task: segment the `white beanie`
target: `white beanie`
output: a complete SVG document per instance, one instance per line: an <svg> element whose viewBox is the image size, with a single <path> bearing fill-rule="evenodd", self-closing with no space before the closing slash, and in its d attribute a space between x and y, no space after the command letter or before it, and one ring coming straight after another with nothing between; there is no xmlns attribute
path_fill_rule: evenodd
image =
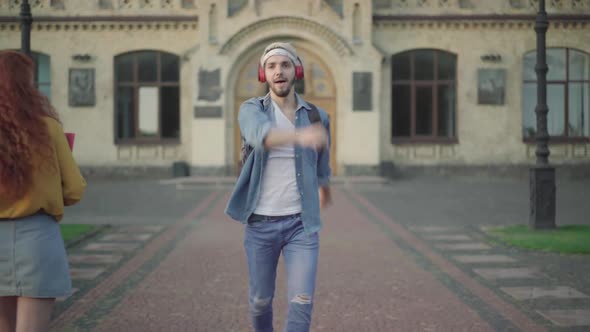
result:
<svg viewBox="0 0 590 332"><path fill-rule="evenodd" d="M294 47L290 43L282 42L274 42L267 46L264 51L260 59L260 66L264 67L266 60L272 56L276 55L280 55L287 56L293 63L296 66L301 64L299 60Z"/></svg>

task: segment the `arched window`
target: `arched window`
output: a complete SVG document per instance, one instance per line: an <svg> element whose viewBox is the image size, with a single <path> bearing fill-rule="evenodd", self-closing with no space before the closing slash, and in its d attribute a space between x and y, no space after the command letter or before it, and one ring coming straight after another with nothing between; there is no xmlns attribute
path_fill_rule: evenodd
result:
<svg viewBox="0 0 590 332"><path fill-rule="evenodd" d="M392 55L392 141L419 141L430 140L441 141L454 139L456 131L455 109L456 105L456 55L444 51L429 49L418 49Z"/></svg>
<svg viewBox="0 0 590 332"><path fill-rule="evenodd" d="M138 51L115 56L115 107L116 141L121 143L128 142L146 141L150 142L171 140L176 142L180 136L180 61L178 56L169 53L154 51Z"/></svg>
<svg viewBox="0 0 590 332"><path fill-rule="evenodd" d="M547 127L549 135L554 139L586 138L590 136L589 126L590 100L590 55L581 51L567 48L548 48L546 57L548 66L547 79L547 103L549 110L547 117ZM536 49L525 54L524 59L523 84L523 137L528 138L534 138L537 130L535 108L537 104L537 80L535 71L536 59Z"/></svg>

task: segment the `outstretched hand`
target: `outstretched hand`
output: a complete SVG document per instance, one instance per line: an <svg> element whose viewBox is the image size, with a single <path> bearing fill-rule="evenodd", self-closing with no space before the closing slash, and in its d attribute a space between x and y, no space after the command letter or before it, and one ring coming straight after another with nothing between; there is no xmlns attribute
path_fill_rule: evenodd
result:
<svg viewBox="0 0 590 332"><path fill-rule="evenodd" d="M327 146L328 140L327 132L321 124L318 123L298 130L296 134L296 140L297 144L303 147L316 149L317 150Z"/></svg>

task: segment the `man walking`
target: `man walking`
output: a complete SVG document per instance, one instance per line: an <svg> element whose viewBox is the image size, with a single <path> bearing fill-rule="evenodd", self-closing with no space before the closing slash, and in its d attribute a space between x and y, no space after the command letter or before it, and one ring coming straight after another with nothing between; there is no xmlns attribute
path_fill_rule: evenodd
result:
<svg viewBox="0 0 590 332"><path fill-rule="evenodd" d="M253 98L241 104L238 119L244 143L251 151L245 160L238 180L226 208L226 213L234 219L246 224L244 244L249 267L249 305L254 330L258 332L273 331L273 318L272 301L274 296L277 264L282 251L287 275L288 310L284 331L309 331L314 300L315 283L319 250L320 210L331 203L329 181L331 173L329 163L329 120L325 112L306 102L294 91L295 79L303 79L303 66L292 44L279 42L268 45L261 56L259 71L259 81L268 83L270 92L264 98Z"/></svg>

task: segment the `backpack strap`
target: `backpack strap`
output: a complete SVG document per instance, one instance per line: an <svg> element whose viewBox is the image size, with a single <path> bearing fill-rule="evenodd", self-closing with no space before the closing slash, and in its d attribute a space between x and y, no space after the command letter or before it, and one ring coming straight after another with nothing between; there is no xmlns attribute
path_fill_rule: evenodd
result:
<svg viewBox="0 0 590 332"><path fill-rule="evenodd" d="M241 135L241 139L240 160L240 166L243 167L250 154L252 153L253 149L252 145L247 144L243 135ZM265 110L264 109L263 97L257 100L260 102L261 110Z"/></svg>
<svg viewBox="0 0 590 332"><path fill-rule="evenodd" d="M308 103L311 107L311 110L307 112L310 123L315 124L313 123L317 123L321 121L321 118L318 110L316 106L316 105L313 104L308 102Z"/></svg>

